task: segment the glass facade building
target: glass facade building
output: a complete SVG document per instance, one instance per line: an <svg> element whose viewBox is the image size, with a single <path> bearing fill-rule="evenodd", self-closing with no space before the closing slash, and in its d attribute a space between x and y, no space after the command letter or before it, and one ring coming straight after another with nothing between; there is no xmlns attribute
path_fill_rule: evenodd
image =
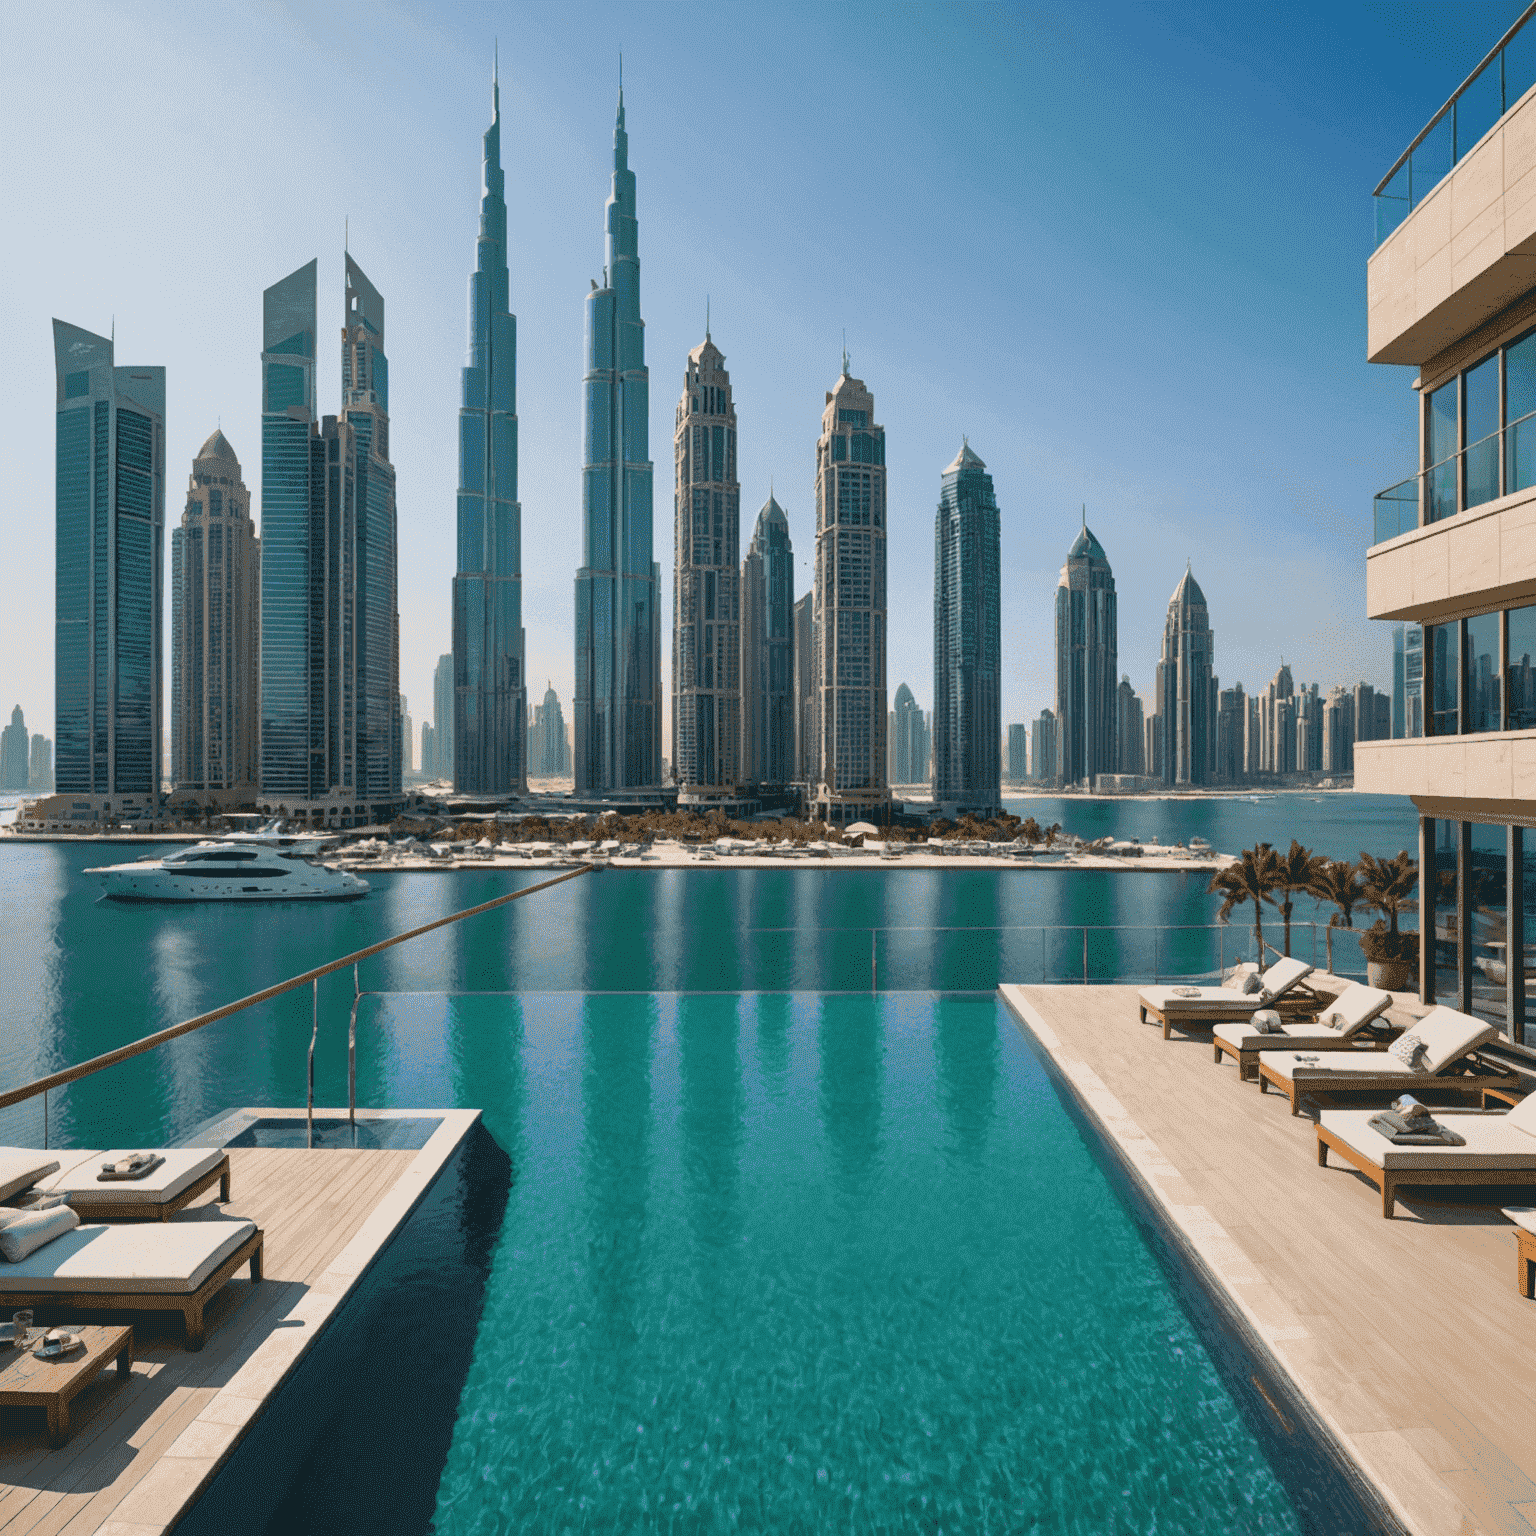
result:
<svg viewBox="0 0 1536 1536"><path fill-rule="evenodd" d="M1156 668L1157 767L1148 764L1148 771L1175 785L1203 785L1212 781L1216 759L1216 721L1218 709L1218 681L1214 673L1214 638L1210 629L1207 603L1190 569L1186 571L1169 603L1161 658ZM1290 716L1289 738L1294 755L1294 715Z"/></svg>
<svg viewBox="0 0 1536 1536"><path fill-rule="evenodd" d="M742 612L742 772L749 785L784 786L795 778L796 715L794 638L793 553L786 514L771 494L758 516L741 574Z"/></svg>
<svg viewBox="0 0 1536 1536"><path fill-rule="evenodd" d="M742 779L742 607L739 556L740 490L737 474L737 421L725 359L709 336L690 352L675 420L675 547L672 670L672 766L682 800L734 796Z"/></svg>
<svg viewBox="0 0 1536 1536"><path fill-rule="evenodd" d="M896 690L888 724L889 736L889 782L900 785L929 784L932 749L928 719L906 683L901 683Z"/></svg>
<svg viewBox="0 0 1536 1536"><path fill-rule="evenodd" d="M648 452L648 382L640 304L636 178L627 163L628 143L621 91L614 134L614 164L606 214L606 263L603 285L587 294L582 564L575 581L574 781L578 795L605 795L661 784L660 571L653 559L653 469Z"/></svg>
<svg viewBox="0 0 1536 1536"><path fill-rule="evenodd" d="M1086 526L1085 518L1061 571L1055 601L1057 692L1056 714L1060 760L1059 775L1065 784L1091 783L1095 775L1119 772L1117 689L1118 666L1117 601L1114 579L1104 548Z"/></svg>
<svg viewBox="0 0 1536 1536"><path fill-rule="evenodd" d="M164 367L115 367L113 341L54 319L56 379L55 764L57 791L90 798L94 809L120 811L129 802L140 811L157 805L161 787L164 527Z"/></svg>
<svg viewBox="0 0 1536 1536"><path fill-rule="evenodd" d="M966 444L943 473L935 526L933 766L934 802L987 814L1001 809L1000 519L992 482L983 461Z"/></svg>
<svg viewBox="0 0 1536 1536"><path fill-rule="evenodd" d="M452 585L454 702L450 713L437 704L438 753L459 792L481 794L526 792L526 719L525 634L522 623L520 504L518 500L518 423L516 413L516 318L510 313L506 207L500 155L499 83L493 76L491 124L483 136L482 195L476 266L468 285L468 355L461 377L456 574Z"/></svg>

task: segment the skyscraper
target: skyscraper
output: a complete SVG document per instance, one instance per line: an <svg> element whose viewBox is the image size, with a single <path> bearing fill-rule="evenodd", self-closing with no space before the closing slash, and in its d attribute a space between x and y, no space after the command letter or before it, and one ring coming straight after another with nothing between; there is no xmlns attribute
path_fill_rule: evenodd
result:
<svg viewBox="0 0 1536 1536"><path fill-rule="evenodd" d="M672 764L682 803L734 797L742 777L741 579L739 563L740 495L736 464L736 415L723 356L706 333L705 341L689 353L682 394L675 417L674 448L676 474L674 604L672 663Z"/></svg>
<svg viewBox="0 0 1536 1536"><path fill-rule="evenodd" d="M423 771L435 777L452 779L454 772L454 722L456 703L456 694L454 684L454 659L451 653L440 657L434 672L434 760L430 769L424 764Z"/></svg>
<svg viewBox="0 0 1536 1536"><path fill-rule="evenodd" d="M1008 745L1006 779L1012 783L1022 783L1028 778L1027 754L1028 728L1024 723L1010 723L1007 728Z"/></svg>
<svg viewBox="0 0 1536 1536"><path fill-rule="evenodd" d="M1220 690L1216 727L1216 744L1214 778L1226 782L1236 782L1243 778L1243 743L1247 712L1247 703L1242 684L1238 683L1232 689Z"/></svg>
<svg viewBox="0 0 1536 1536"><path fill-rule="evenodd" d="M1117 773L1140 776L1146 773L1144 732L1145 718L1143 700L1134 692L1128 676L1122 676L1116 692Z"/></svg>
<svg viewBox="0 0 1536 1536"><path fill-rule="evenodd" d="M1422 736L1423 732L1423 627L1417 624L1399 625L1393 628L1393 687L1391 701L1391 734L1394 739Z"/></svg>
<svg viewBox="0 0 1536 1536"><path fill-rule="evenodd" d="M402 769L398 711L398 650L395 474L388 458L388 385L382 297L347 254L342 345L343 414L317 420L315 399L316 261L312 261L264 292L261 587L261 796L270 808L315 819L388 817L399 802Z"/></svg>
<svg viewBox="0 0 1536 1536"><path fill-rule="evenodd" d="M29 774L27 788L31 791L51 793L54 788L52 741L38 732L32 735L30 747Z"/></svg>
<svg viewBox="0 0 1536 1536"><path fill-rule="evenodd" d="M1036 781L1053 782L1059 778L1058 759L1058 724L1055 714L1049 709L1042 709L1039 717L1030 724L1032 776Z"/></svg>
<svg viewBox="0 0 1536 1536"><path fill-rule="evenodd" d="M594 285L586 300L585 448L583 478L583 562L575 580L575 787L578 794L603 795L661 783L661 723L659 569L652 557L652 467L648 453L648 384L640 303L635 174L627 166L627 136L621 90L614 134L614 167L606 211L606 263L603 286Z"/></svg>
<svg viewBox="0 0 1536 1536"><path fill-rule="evenodd" d="M794 780L810 784L813 790L816 767L816 749L813 674L815 595L813 589L794 602L792 611L795 730L795 757Z"/></svg>
<svg viewBox="0 0 1536 1536"><path fill-rule="evenodd" d="M398 695L398 717L400 744L400 759L402 776L414 772L413 753L414 725L408 707L407 697L402 693Z"/></svg>
<svg viewBox="0 0 1536 1536"><path fill-rule="evenodd" d="M786 514L772 495L760 510L742 569L742 771L745 782L755 785L783 786L795 779L795 690L793 554Z"/></svg>
<svg viewBox="0 0 1536 1536"><path fill-rule="evenodd" d="M92 799L93 809L154 809L158 803L161 779L163 630L165 369L115 367L113 340L53 320L56 371L55 764L58 791Z"/></svg>
<svg viewBox="0 0 1536 1536"><path fill-rule="evenodd" d="M888 725L889 737L889 783L905 785L929 783L930 736L926 717L908 686L903 682L897 688Z"/></svg>
<svg viewBox="0 0 1536 1536"><path fill-rule="evenodd" d="M438 777L436 734L435 728L431 722L423 721L420 730L420 773L425 778L431 779Z"/></svg>
<svg viewBox="0 0 1536 1536"><path fill-rule="evenodd" d="M1001 656L1000 651L1000 520L992 482L983 462L966 443L943 474L935 527L933 770L934 802L990 814L1000 809Z"/></svg>
<svg viewBox="0 0 1536 1536"><path fill-rule="evenodd" d="M0 731L0 791L24 790L28 788L29 766L29 737L22 710L18 704L13 708L10 724Z"/></svg>
<svg viewBox="0 0 1536 1536"><path fill-rule="evenodd" d="M562 776L570 773L570 757L562 708L552 685L547 688L541 704L535 706L529 741L529 773L543 777Z"/></svg>
<svg viewBox="0 0 1536 1536"><path fill-rule="evenodd" d="M1201 785L1210 782L1214 770L1216 746L1217 680L1214 674L1214 638L1209 627L1207 603L1191 571L1187 570L1169 601L1161 657L1156 670L1157 717L1160 731L1160 768L1154 769L1166 782L1176 785Z"/></svg>
<svg viewBox="0 0 1536 1536"><path fill-rule="evenodd" d="M1086 526L1086 520L1068 552L1056 593L1055 622L1057 674L1057 715L1061 779L1068 784L1091 782L1096 774L1120 771L1117 738L1117 600L1113 576L1104 549Z"/></svg>
<svg viewBox="0 0 1536 1536"><path fill-rule="evenodd" d="M195 456L180 527L172 530L172 628L171 777L177 787L207 791L256 788L258 767L260 646L260 550L238 459L221 430L214 431Z"/></svg>
<svg viewBox="0 0 1536 1536"><path fill-rule="evenodd" d="M849 376L847 352L835 390L827 392L817 455L814 604L813 711L817 747L812 794L817 811L824 819L845 822L883 818L889 797L886 782L886 481L884 428L874 423L873 397L862 382Z"/></svg>
<svg viewBox="0 0 1536 1536"><path fill-rule="evenodd" d="M461 379L456 575L453 584L454 706L445 712L435 698L440 761L451 751L450 767L456 790L477 795L526 792L526 720L525 637L521 616L520 504L518 500L518 425L516 413L516 318L510 313L504 175L500 162L499 82L493 73L492 120L483 137L482 195L476 267L468 282L468 348Z"/></svg>

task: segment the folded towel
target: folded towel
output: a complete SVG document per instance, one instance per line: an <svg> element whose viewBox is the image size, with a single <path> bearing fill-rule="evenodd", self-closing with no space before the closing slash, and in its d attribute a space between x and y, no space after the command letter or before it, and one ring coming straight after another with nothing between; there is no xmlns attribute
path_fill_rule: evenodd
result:
<svg viewBox="0 0 1536 1536"><path fill-rule="evenodd" d="M1321 1018L1320 1022L1323 1026L1336 1031L1343 1030L1350 1022L1346 1015L1334 1009Z"/></svg>
<svg viewBox="0 0 1536 1536"><path fill-rule="evenodd" d="M1272 1009L1260 1009L1253 1014L1250 1021L1251 1027L1261 1034L1283 1034L1286 1029L1279 1013Z"/></svg>
<svg viewBox="0 0 1536 1536"><path fill-rule="evenodd" d="M1427 1123L1414 1121L1411 1130L1404 1130L1405 1118L1395 1112L1389 1111L1371 1117L1367 1124L1396 1145L1435 1145L1462 1146L1466 1144L1462 1136L1430 1119Z"/></svg>
<svg viewBox="0 0 1536 1536"><path fill-rule="evenodd" d="M1412 1070L1416 1072L1426 1072L1424 1061L1428 1051L1427 1044L1415 1033L1411 1031L1404 1034L1388 1048L1388 1054L1400 1060Z"/></svg>
<svg viewBox="0 0 1536 1536"><path fill-rule="evenodd" d="M1260 994L1263 990L1263 984L1257 972L1249 972L1243 978L1239 990L1245 995Z"/></svg>
<svg viewBox="0 0 1536 1536"><path fill-rule="evenodd" d="M1433 1117L1428 1107L1420 1102L1412 1094L1403 1094L1393 1101L1392 1109L1407 1122L1405 1129L1412 1130L1434 1125Z"/></svg>
<svg viewBox="0 0 1536 1536"><path fill-rule="evenodd" d="M135 1181L143 1179L165 1162L164 1156L141 1154L122 1159L113 1164L104 1164L102 1170L97 1176L97 1182L118 1181ZM141 1162L135 1160L140 1158L148 1159Z"/></svg>

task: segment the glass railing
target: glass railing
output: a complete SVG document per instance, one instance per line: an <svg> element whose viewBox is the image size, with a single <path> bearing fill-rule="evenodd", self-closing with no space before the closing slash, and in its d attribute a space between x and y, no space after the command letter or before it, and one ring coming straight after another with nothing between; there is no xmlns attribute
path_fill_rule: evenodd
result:
<svg viewBox="0 0 1536 1536"><path fill-rule="evenodd" d="M1416 475L1377 494L1374 500L1374 543L1379 544L1419 527L1420 477Z"/></svg>
<svg viewBox="0 0 1536 1536"><path fill-rule="evenodd" d="M1375 244L1379 247L1520 98L1536 83L1536 27L1527 27L1536 9L1533 3L1394 164L1374 192Z"/></svg>

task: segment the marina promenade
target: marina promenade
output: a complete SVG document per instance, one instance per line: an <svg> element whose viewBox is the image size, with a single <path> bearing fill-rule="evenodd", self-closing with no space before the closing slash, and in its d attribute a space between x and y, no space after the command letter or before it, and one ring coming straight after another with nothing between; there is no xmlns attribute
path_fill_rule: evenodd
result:
<svg viewBox="0 0 1536 1536"><path fill-rule="evenodd" d="M1536 1525L1536 1377L1529 1365L1531 1306L1515 1289L1515 1230L1499 1209L1512 1198L1504 1191L1410 1189L1399 1195L1396 1219L1382 1220L1377 1191L1351 1168L1317 1166L1313 1121L1290 1115L1285 1100L1241 1082L1230 1060L1216 1066L1208 1030L1164 1041L1160 1028L1138 1022L1136 987L1003 986L1002 995L1022 1027L1054 1063L1080 1104L1252 1334L1416 1536L1527 1536ZM1405 995L1392 1013L1402 1023L1426 1010Z"/></svg>

